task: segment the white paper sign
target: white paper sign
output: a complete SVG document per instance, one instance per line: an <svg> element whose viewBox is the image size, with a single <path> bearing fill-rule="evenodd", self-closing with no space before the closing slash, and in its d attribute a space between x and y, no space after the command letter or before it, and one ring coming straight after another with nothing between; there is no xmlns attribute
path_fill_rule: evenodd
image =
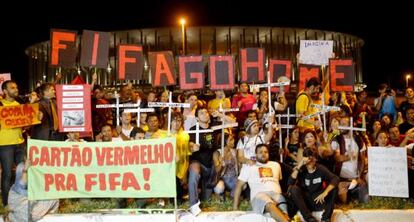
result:
<svg viewBox="0 0 414 222"><path fill-rule="evenodd" d="M1 73L0 76L0 88L1 90L1 87L3 83L4 82L8 80L11 80L11 76L10 73ZM4 91L0 90L0 96L1 95L4 93L2 92Z"/></svg>
<svg viewBox="0 0 414 222"><path fill-rule="evenodd" d="M300 43L300 54L299 61L301 64L320 65L328 65L329 63L329 58L331 58L333 54L333 41L329 41L309 40L301 40Z"/></svg>
<svg viewBox="0 0 414 222"><path fill-rule="evenodd" d="M394 147L390 148L378 147L370 147L368 150L368 179L369 195L373 196L377 196L398 197L408 198L409 194L408 183L407 158L407 152L405 148L398 148Z"/></svg>

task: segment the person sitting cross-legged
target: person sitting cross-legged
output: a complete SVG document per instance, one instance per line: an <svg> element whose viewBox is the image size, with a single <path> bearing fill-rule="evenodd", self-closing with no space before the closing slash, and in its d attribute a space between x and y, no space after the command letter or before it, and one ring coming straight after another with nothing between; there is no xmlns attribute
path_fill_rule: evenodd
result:
<svg viewBox="0 0 414 222"><path fill-rule="evenodd" d="M289 179L288 184L290 185L288 189L288 200L293 202L296 209L290 209L291 212L295 213L298 208L305 220L308 222L318 221L312 216L311 211L324 211L322 215L322 222L329 221L333 212L335 199L337 195L337 189L339 182L339 178L322 165L317 164L317 156L316 152L309 148L305 148L303 152L303 158L294 169ZM324 183L326 183L328 187L324 188Z"/></svg>

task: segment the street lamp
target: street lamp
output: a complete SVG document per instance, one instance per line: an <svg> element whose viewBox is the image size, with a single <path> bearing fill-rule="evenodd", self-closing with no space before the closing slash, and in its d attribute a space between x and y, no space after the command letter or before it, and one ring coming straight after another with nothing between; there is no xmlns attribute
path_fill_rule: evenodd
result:
<svg viewBox="0 0 414 222"><path fill-rule="evenodd" d="M411 78L411 74L406 74L406 88L408 88L409 84L409 79Z"/></svg>
<svg viewBox="0 0 414 222"><path fill-rule="evenodd" d="M182 45L183 55L187 54L186 53L185 46L185 27L186 21L183 17L182 19L181 17L180 22L182 29Z"/></svg>

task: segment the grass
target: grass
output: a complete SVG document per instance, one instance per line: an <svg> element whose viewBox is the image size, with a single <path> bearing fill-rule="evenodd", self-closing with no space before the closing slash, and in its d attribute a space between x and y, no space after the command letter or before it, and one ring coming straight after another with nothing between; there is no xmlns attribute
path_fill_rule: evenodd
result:
<svg viewBox="0 0 414 222"><path fill-rule="evenodd" d="M357 209L414 209L414 202L407 199L388 197L371 197L368 203L359 203L355 201L345 205L337 205L336 208L344 210Z"/></svg>
<svg viewBox="0 0 414 222"><path fill-rule="evenodd" d="M351 202L348 204L340 204L336 205L336 209L340 209L345 211L353 209L414 209L414 202L407 199L384 197L371 197L369 202L364 204L355 202ZM61 201L60 213L77 213L96 212L97 209L113 209L117 206L109 200L105 199L96 199L89 203L83 203L76 200L67 200L69 199ZM232 211L233 200L229 197L221 201L217 198L213 198L210 200L202 202L201 207L203 211ZM240 211L251 211L250 201L242 200L239 207ZM160 208L155 199L146 206L147 209L155 209ZM135 202L132 199L128 200L127 209L136 209ZM178 209L189 209L189 202L187 201L178 205ZM174 209L173 201L169 201L163 209Z"/></svg>
<svg viewBox="0 0 414 222"><path fill-rule="evenodd" d="M365 204L354 202L344 205L337 204L335 209L340 209L345 211L353 209L414 209L414 202L407 199L386 197L371 197L369 202ZM115 209L117 204L109 199L93 199L89 202L79 201L76 199L62 199L60 202L60 206L59 213L87 213L96 212L102 209ZM228 197L224 200L220 200L217 198L211 198L210 200L202 202L201 207L203 211L231 211L233 202L232 198ZM239 207L240 211L251 211L250 201L242 200ZM148 209L159 209L158 203L156 199L152 199L145 208ZM127 208L131 210L137 208L134 200L130 198L127 202ZM189 209L189 202L187 201L178 205L178 209ZM173 201L169 201L163 209L174 209ZM0 206L0 215L4 214L6 210L1 203ZM124 211L128 213L128 209Z"/></svg>
<svg viewBox="0 0 414 222"><path fill-rule="evenodd" d="M88 203L76 200L77 199L66 199L60 201L59 213L86 213L95 212L101 209L116 209L116 204L110 200L106 199L93 199ZM233 208L233 202L231 198L227 198L223 201L221 201L217 198L213 198L205 202L204 200L201 204L202 211L231 211ZM242 200L239 206L239 210L244 211L250 211L251 209L250 202L246 200ZM148 209L159 209L157 199L154 199L149 201L149 202L145 208ZM136 209L137 207L133 199L128 199L127 204L127 209ZM181 204L178 204L178 209L189 209L189 203L190 202L186 201ZM174 209L173 201L168 201L163 209Z"/></svg>

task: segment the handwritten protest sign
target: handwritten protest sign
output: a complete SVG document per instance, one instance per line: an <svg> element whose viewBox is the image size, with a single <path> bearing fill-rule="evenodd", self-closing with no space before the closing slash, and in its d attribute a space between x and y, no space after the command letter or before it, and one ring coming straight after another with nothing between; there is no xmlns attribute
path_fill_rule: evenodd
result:
<svg viewBox="0 0 414 222"><path fill-rule="evenodd" d="M58 112L59 122L59 132L92 132L91 115L91 108L90 85L86 84L87 85L56 85L56 92Z"/></svg>
<svg viewBox="0 0 414 222"><path fill-rule="evenodd" d="M15 128L32 125L39 124L40 120L38 118L39 106L40 105L36 103L34 104L27 104L15 106L0 106L0 124L2 128Z"/></svg>
<svg viewBox="0 0 414 222"><path fill-rule="evenodd" d="M329 58L331 58L333 54L333 41L329 41L309 40L301 40L300 43L300 54L299 61L301 64L318 65L328 65L329 63Z"/></svg>
<svg viewBox="0 0 414 222"><path fill-rule="evenodd" d="M374 196L403 197L407 198L409 194L408 185L407 160L407 152L405 148L398 148L370 147L368 150L368 169L369 195Z"/></svg>
<svg viewBox="0 0 414 222"><path fill-rule="evenodd" d="M65 198L98 197L131 197L135 198L158 197L172 197L176 196L175 171L175 160L176 138L170 138L115 142L99 142L94 143L84 142L60 142L54 141L28 140L28 154L31 164L28 170L29 174L28 192L29 200Z"/></svg>

